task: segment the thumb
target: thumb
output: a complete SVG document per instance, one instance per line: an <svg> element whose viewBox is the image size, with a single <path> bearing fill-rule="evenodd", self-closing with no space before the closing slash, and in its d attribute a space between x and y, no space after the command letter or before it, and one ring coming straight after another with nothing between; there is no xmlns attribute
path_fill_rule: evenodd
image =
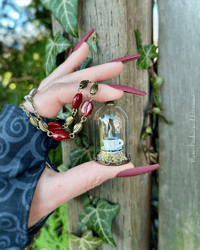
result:
<svg viewBox="0 0 200 250"><path fill-rule="evenodd" d="M107 166L109 167L112 174L113 174L113 178L117 176L117 174L118 174L123 171L129 169L133 169L135 167L132 162L130 162L128 163L123 165L117 166Z"/></svg>
<svg viewBox="0 0 200 250"><path fill-rule="evenodd" d="M133 169L134 167L134 165L130 162L126 164L118 166L108 165L110 166L103 165L97 162L93 161L91 161L92 169L93 167L93 172L96 177L94 178L98 179L98 185L99 185L105 181L109 179L115 178L117 175L119 173L125 170L129 169Z"/></svg>

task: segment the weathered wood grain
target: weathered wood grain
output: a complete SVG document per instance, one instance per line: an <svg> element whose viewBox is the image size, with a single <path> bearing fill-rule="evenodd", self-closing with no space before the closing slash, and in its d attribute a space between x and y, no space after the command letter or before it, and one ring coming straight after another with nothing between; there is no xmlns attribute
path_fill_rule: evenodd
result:
<svg viewBox="0 0 200 250"><path fill-rule="evenodd" d="M159 192L159 250L195 250L200 249L200 159L199 155L200 149L200 137L199 128L200 116L199 109L200 103L199 99L200 95L200 65L199 61L200 55L200 2L192 0L183 0L171 1L159 0L159 19L160 23L159 34L159 76L164 77L164 82L161 87L162 105L164 109L163 113L165 117L175 123L171 126L167 126L163 121L159 121L160 149ZM194 162L190 163L192 158Z"/></svg>
<svg viewBox="0 0 200 250"><path fill-rule="evenodd" d="M96 65L108 62L116 58L137 53L134 29L139 29L142 35L144 43L147 44L151 42L151 0L144 1L130 0L105 0L101 1L93 0L79 1L79 38L83 37L87 31L94 27L98 38L98 55L91 53L92 61L92 65ZM119 203L121 207L119 214L114 220L112 230L112 235L117 245L117 250L149 250L150 218L150 199L151 193L150 178L150 174L146 174L141 176L126 178L117 178L107 181L98 187L90 191L90 195L99 197L115 203ZM140 147L140 135L143 122L143 110L147 104L148 96L144 97L125 93L121 100L117 102L128 114L130 123L130 151L133 164L137 167L148 164ZM121 84L139 89L148 92L148 74L146 70L136 70L136 62L130 62L124 65L123 71L120 76L106 82L109 83ZM79 220L79 213L83 210L82 199L82 195L68 202L69 232L77 234L78 228L77 223ZM93 131L92 116L90 118L85 125L89 133L92 142ZM70 147L65 144L64 149L64 162L68 162L68 155L70 151ZM104 243L99 249L104 249L109 250L113 248ZM75 46L79 39L70 38ZM98 108L103 104L96 104L93 115ZM76 249L72 244L70 250Z"/></svg>
<svg viewBox="0 0 200 250"><path fill-rule="evenodd" d="M92 65L105 63L116 58L137 53L135 40L134 29L139 29L141 33L145 43L150 43L151 39L151 1L121 0L105 1L87 0L79 3L79 31L80 39L90 28L94 27L98 38L98 55L92 54ZM119 203L121 207L119 214L115 219L113 225L112 235L116 241L118 250L149 250L149 236L150 224L149 226L150 208L149 200L150 194L150 181L149 174L142 176L127 178L117 178L107 181L100 186L90 191L90 194L115 203ZM138 167L146 164L146 160L142 152L138 152L139 139L143 120L143 110L148 98L124 93L124 97L117 103L124 108L128 115L130 120L130 145L132 161L136 167ZM121 84L134 87L147 92L148 90L148 75L146 70L136 70L136 62L131 62L124 65L124 69L120 76L107 82L112 83ZM76 233L78 229L77 223L79 219L78 215L84 209L80 197L68 202L69 231ZM90 136L92 139L92 117L87 123L87 127L90 127ZM114 249L105 243L98 249L104 249L109 250ZM103 104L96 104L93 113ZM76 249L72 244L70 250ZM77 39L72 39L74 43L77 43Z"/></svg>

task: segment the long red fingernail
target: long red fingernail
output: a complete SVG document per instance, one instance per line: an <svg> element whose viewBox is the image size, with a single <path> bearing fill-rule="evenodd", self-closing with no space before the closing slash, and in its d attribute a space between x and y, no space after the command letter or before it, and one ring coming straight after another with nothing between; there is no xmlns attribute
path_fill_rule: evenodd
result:
<svg viewBox="0 0 200 250"><path fill-rule="evenodd" d="M147 94L147 93L143 91L130 87L122 85L112 84L107 84L110 86L116 89L118 89L128 93L136 94L144 96L148 95Z"/></svg>
<svg viewBox="0 0 200 250"><path fill-rule="evenodd" d="M116 177L128 177L135 176L147 173L148 172L154 171L155 170L159 168L159 164L157 164L153 165L145 166L141 167L133 168L122 171L119 173L118 173Z"/></svg>
<svg viewBox="0 0 200 250"><path fill-rule="evenodd" d="M94 28L92 28L92 29L88 31L84 37L78 42L74 49L75 52L80 46L81 46L83 42L87 41L87 40L91 35L94 31Z"/></svg>
<svg viewBox="0 0 200 250"><path fill-rule="evenodd" d="M140 54L136 54L138 55L134 55L123 57L116 59L115 59L109 62L117 62L121 61L122 63L126 63L131 61L134 60L138 59L140 56Z"/></svg>

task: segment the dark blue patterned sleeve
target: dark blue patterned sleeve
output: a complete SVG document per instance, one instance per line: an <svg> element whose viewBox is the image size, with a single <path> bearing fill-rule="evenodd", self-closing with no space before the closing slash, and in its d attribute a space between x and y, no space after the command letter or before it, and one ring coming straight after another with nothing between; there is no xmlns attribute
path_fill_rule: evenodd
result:
<svg viewBox="0 0 200 250"><path fill-rule="evenodd" d="M58 146L59 142L47 136L46 133L36 129L33 125L30 124L29 119L24 111L18 107L6 104L0 114L0 250L19 250L27 246L31 241L34 235L42 226L50 214L45 217L36 225L29 229L28 228L28 219L30 207L34 192L38 181L45 168L46 164L56 171L55 167L51 166L48 158L48 154L51 149ZM63 125L64 121L65 120L55 119ZM44 118L42 119L46 122L49 122L53 120Z"/></svg>

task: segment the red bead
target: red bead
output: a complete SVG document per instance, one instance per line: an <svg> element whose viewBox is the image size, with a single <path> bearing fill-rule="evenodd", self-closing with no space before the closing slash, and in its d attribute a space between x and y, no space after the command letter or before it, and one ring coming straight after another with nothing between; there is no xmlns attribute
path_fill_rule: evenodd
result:
<svg viewBox="0 0 200 250"><path fill-rule="evenodd" d="M53 134L52 138L58 141L67 140L69 137L69 133L67 131L63 130L60 129L60 130L55 131Z"/></svg>
<svg viewBox="0 0 200 250"><path fill-rule="evenodd" d="M82 104L81 108L81 112L82 116L86 117L90 115L93 109L93 105L92 101L87 100Z"/></svg>
<svg viewBox="0 0 200 250"><path fill-rule="evenodd" d="M58 130L62 129L62 125L57 122L50 122L46 125L48 125L48 130L52 132L56 132L54 131Z"/></svg>
<svg viewBox="0 0 200 250"><path fill-rule="evenodd" d="M82 101L83 97L84 96L80 93L77 93L74 97L72 102L72 106L74 109L78 109Z"/></svg>

